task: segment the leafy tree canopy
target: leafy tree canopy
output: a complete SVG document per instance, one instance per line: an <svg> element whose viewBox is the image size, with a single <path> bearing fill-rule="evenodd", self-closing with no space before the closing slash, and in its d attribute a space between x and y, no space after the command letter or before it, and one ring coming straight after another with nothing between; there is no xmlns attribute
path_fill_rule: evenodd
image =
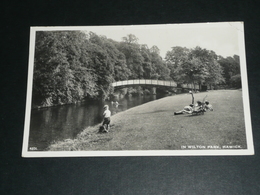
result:
<svg viewBox="0 0 260 195"><path fill-rule="evenodd" d="M208 84L216 85L222 83L238 86L240 77L239 56L235 55L232 57L225 58L218 56L212 51L198 47L191 49L177 46L168 51L164 61L161 56L159 48L155 45L150 48L147 45L138 43L138 38L132 34L123 37L121 42L115 41L104 36L100 36L92 32L74 31L38 31L36 35L33 83L33 103L37 105L48 106L56 104L62 104L71 103L83 100L85 98L107 98L109 94L113 92L111 82L130 79L150 79L173 80L179 83Z"/></svg>

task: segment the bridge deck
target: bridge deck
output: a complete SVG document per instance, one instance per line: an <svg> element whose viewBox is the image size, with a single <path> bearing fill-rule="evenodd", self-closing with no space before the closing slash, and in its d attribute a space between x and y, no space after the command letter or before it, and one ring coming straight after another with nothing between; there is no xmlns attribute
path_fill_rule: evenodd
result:
<svg viewBox="0 0 260 195"><path fill-rule="evenodd" d="M119 81L112 83L113 88L114 87L118 87L130 85L146 85L159 86L176 87L177 87L177 83L173 81L154 80L147 79L136 79L132 80ZM184 88L188 88L192 89L193 87L193 85L191 84L182 84L181 87ZM199 86L197 85L194 87L197 89L199 89Z"/></svg>

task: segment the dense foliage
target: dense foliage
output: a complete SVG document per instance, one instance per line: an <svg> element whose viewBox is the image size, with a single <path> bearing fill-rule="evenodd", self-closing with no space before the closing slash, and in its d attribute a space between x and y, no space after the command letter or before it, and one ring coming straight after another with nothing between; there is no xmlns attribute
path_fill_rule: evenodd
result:
<svg viewBox="0 0 260 195"><path fill-rule="evenodd" d="M225 84L226 86L238 88L241 87L240 67L239 57L238 55L233 55L235 56L231 57L224 58L220 56L218 61L221 66L223 70L223 76L225 79Z"/></svg>
<svg viewBox="0 0 260 195"><path fill-rule="evenodd" d="M214 51L203 49L197 46L196 48L190 49L183 47L173 47L171 51L168 51L165 58L167 65L170 69L170 75L172 79L179 83L192 83L195 87L195 84L202 85L209 85L211 86L224 85L227 87L235 86L231 82L231 77L235 75L240 74L239 56L235 55L232 59L232 57L223 58L222 56L218 56ZM239 78L241 77L236 77L236 86L239 87Z"/></svg>
<svg viewBox="0 0 260 195"><path fill-rule="evenodd" d="M169 71L159 54L159 49L154 46L150 49L145 45L138 44L137 39L133 34L123 38L123 42L117 42L103 36L99 36L94 33L90 32L89 33L77 31L38 31L36 36L34 68L33 83L33 104L39 106L47 106L73 103L88 98L94 99L99 98L105 99L113 90L111 83L115 81L140 78L153 78L168 79Z"/></svg>
<svg viewBox="0 0 260 195"><path fill-rule="evenodd" d="M186 83L201 84L205 83L214 85L222 83L238 87L240 82L239 57L237 56L225 58L216 55L213 51L209 51L198 47L190 49L179 47L173 47L171 51L168 51L164 61L160 55L160 51L157 46L153 46L149 49L147 45L140 45L136 36L131 34L123 37L121 42L115 41L104 36L100 36L92 32L72 31L40 31L36 33L33 85L33 105L42 106L48 106L72 103L80 101L86 98L95 99L106 99L113 91L111 83L115 81L131 79L150 79L173 80L179 83Z"/></svg>

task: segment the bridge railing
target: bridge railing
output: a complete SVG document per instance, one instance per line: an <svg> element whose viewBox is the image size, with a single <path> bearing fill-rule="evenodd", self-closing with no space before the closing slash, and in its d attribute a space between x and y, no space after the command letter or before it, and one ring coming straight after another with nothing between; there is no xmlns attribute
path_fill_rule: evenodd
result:
<svg viewBox="0 0 260 195"><path fill-rule="evenodd" d="M155 85L173 87L177 87L177 83L173 81L156 80L146 79L135 79L131 80L119 81L112 83L113 88L114 87L116 87L130 85ZM191 84L181 84L181 88L192 89L194 88L194 86ZM195 86L195 89L198 89L199 91L199 86L197 83Z"/></svg>
<svg viewBox="0 0 260 195"><path fill-rule="evenodd" d="M136 79L132 80L119 81L112 83L113 88L114 87L128 85L157 85L166 86L177 87L177 83L173 81L166 81L158 80L142 79Z"/></svg>

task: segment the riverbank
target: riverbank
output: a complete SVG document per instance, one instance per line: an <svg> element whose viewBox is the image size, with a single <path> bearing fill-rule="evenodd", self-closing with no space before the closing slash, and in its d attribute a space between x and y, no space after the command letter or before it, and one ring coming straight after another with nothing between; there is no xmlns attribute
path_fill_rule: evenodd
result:
<svg viewBox="0 0 260 195"><path fill-rule="evenodd" d="M128 88L124 88L114 91L114 92L103 99L102 97L86 97L76 101L64 103L61 102L54 104L51 98L50 97L45 99L45 101L36 103L33 101L31 109L43 109L47 108L56 107L67 105L73 105L80 104L86 102L94 102L92 103L99 102L108 101L113 100L111 101L119 100L125 97L126 96L131 96L129 97L135 96L154 95L156 95L156 93L151 92L153 91L152 87L142 88L144 87L132 87ZM173 92L171 89L170 91L163 89L158 89L159 93L157 94L167 94L169 95L173 93Z"/></svg>
<svg viewBox="0 0 260 195"><path fill-rule="evenodd" d="M174 116L174 112L182 109L186 105L191 103L191 96L188 94L182 94L174 96L170 96L147 103L116 114L111 117L111 128L109 133L98 133L99 125L87 128L74 139L69 139L53 143L49 148L50 151L79 151L112 150L174 150L181 149L181 146L216 146L220 147L225 146L239 146L239 148L246 148L246 142L243 107L242 100L242 90L220 90L194 94L195 100L202 100L207 94L207 98L214 107L214 112L207 112L203 115L198 116L184 115L180 115ZM199 149L197 148L189 148L192 149Z"/></svg>

